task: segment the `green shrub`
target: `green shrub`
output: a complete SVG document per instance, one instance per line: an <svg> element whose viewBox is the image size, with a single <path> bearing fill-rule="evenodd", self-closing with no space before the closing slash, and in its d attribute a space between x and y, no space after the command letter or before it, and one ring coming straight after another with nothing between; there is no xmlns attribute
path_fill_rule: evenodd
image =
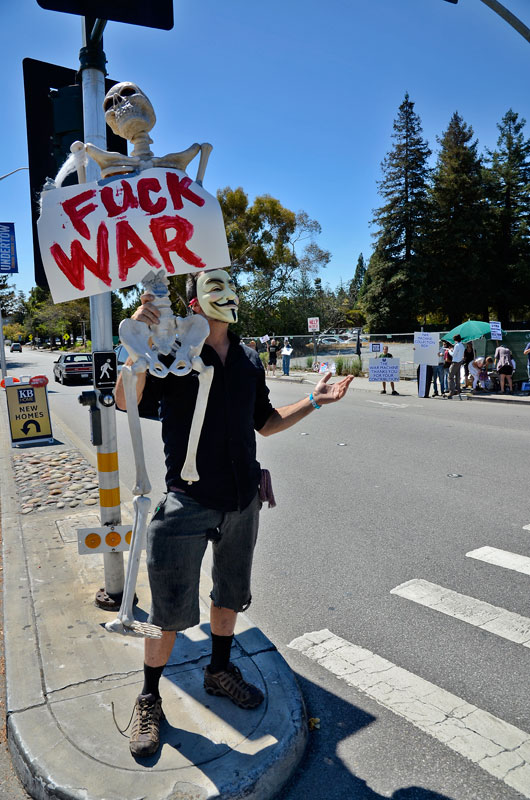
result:
<svg viewBox="0 0 530 800"><path fill-rule="evenodd" d="M343 359L339 356L336 360L337 370L337 375L352 375L356 377L362 376L363 372L362 369L362 361L360 357L356 357L352 359ZM341 363L339 372L339 360Z"/></svg>
<svg viewBox="0 0 530 800"><path fill-rule="evenodd" d="M259 355L264 368L266 370L268 366L268 353L266 352L261 352Z"/></svg>
<svg viewBox="0 0 530 800"><path fill-rule="evenodd" d="M336 370L336 375L349 374L344 371L349 363L349 361L342 356L338 356L335 360Z"/></svg>
<svg viewBox="0 0 530 800"><path fill-rule="evenodd" d="M313 356L308 356L306 359L306 367L308 370L312 370L313 364Z"/></svg>

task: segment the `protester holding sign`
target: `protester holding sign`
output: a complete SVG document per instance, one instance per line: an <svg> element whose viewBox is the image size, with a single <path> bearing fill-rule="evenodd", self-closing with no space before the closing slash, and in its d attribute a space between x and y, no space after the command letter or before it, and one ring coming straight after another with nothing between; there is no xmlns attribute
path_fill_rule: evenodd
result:
<svg viewBox="0 0 530 800"><path fill-rule="evenodd" d="M287 338L284 338L284 345L281 352L282 356L282 366L283 374L287 376L289 375L291 357L293 350Z"/></svg>
<svg viewBox="0 0 530 800"><path fill-rule="evenodd" d="M269 357L268 363L274 377L275 376L277 363L277 356L279 348L277 344L276 339L272 338L267 346Z"/></svg>
<svg viewBox="0 0 530 800"><path fill-rule="evenodd" d="M388 345L383 345L383 351L375 358L380 358L391 359L393 358L392 354L389 354L388 349ZM393 395L400 395L395 389L395 385L393 381L390 382L392 396ZM380 393L382 394L386 394L386 383L385 381L381 382L383 387Z"/></svg>

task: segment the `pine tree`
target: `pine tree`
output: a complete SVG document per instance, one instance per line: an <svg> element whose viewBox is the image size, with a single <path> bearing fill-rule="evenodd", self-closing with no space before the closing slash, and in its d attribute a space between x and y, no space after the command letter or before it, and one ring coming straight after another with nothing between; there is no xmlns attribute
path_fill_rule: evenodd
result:
<svg viewBox="0 0 530 800"><path fill-rule="evenodd" d="M15 312L17 308L17 298L16 293L12 286L9 285L9 277L3 274L0 278L0 304L4 318Z"/></svg>
<svg viewBox="0 0 530 800"><path fill-rule="evenodd" d="M489 213L485 198L482 163L477 151L478 143L473 140L473 130L456 111L446 131L438 141L441 147L433 175L430 227L426 239L431 273L426 282L431 296L430 311L440 311L446 316L450 328L460 323L468 316L487 316L487 277L482 273L487 251L487 234Z"/></svg>
<svg viewBox="0 0 530 800"><path fill-rule="evenodd" d="M407 93L399 109L394 125L394 145L381 164L383 177L379 184L379 192L385 203L374 212L374 221L378 226L375 249L368 266L362 293L362 303L371 331L396 331L411 330L416 320L423 281L422 236L428 206L427 195L429 170L428 161L431 151L422 136L421 122Z"/></svg>
<svg viewBox="0 0 530 800"><path fill-rule="evenodd" d="M350 300L354 306L357 302L359 298L359 294L364 281L366 270L366 268L362 251L359 255L354 276L350 283L349 282L348 292Z"/></svg>
<svg viewBox="0 0 530 800"><path fill-rule="evenodd" d="M486 178L488 198L492 209L490 233L492 242L488 250L491 257L489 270L491 277L490 287L493 291L489 299L490 305L496 309L499 320L507 322L511 312L528 305L528 297L530 290L530 142L525 137L523 131L526 121L520 118L511 108L504 116L498 127L500 133L495 151L488 152Z"/></svg>

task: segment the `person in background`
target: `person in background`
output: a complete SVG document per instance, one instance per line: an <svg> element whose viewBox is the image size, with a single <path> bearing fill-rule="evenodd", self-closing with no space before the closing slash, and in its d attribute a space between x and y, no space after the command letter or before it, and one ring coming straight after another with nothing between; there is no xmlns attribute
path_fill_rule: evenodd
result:
<svg viewBox="0 0 530 800"><path fill-rule="evenodd" d="M444 354L443 343L441 343L438 353L438 364L433 367L432 381L433 385L433 396L445 395L444 382ZM437 387L438 383L440 391L437 391Z"/></svg>
<svg viewBox="0 0 530 800"><path fill-rule="evenodd" d="M527 357L527 367L528 379L530 382L530 340L525 346L524 353Z"/></svg>
<svg viewBox="0 0 530 800"><path fill-rule="evenodd" d="M385 358L390 359L394 357L388 351L388 345L383 345L383 352L379 354L378 358ZM391 390L392 395L400 395L395 389L394 382L390 382ZM386 382L384 381L382 382L383 388L380 393L382 394L386 394Z"/></svg>
<svg viewBox="0 0 530 800"><path fill-rule="evenodd" d="M456 394L461 394L460 383L460 372L464 356L465 348L460 335L456 334L454 337L454 345L452 355L452 362L449 368L449 392L448 397L450 398Z"/></svg>
<svg viewBox="0 0 530 800"><path fill-rule="evenodd" d="M452 362L452 349L447 341L443 340L442 342L444 363L444 371L443 396L448 392L449 386L449 369Z"/></svg>
<svg viewBox="0 0 530 800"><path fill-rule="evenodd" d="M469 373L469 365L475 358L475 354L472 342L468 342L465 347L464 354L463 362L465 377L465 386L467 387L468 383Z"/></svg>
<svg viewBox="0 0 530 800"><path fill-rule="evenodd" d="M509 388L508 389L508 393L512 393L513 389L512 377L514 369L512 363L513 356L509 348L504 346L499 342L495 352L495 366L499 377L501 394L504 390L505 380L507 379Z"/></svg>
<svg viewBox="0 0 530 800"><path fill-rule="evenodd" d="M277 363L277 356L279 348L275 339L273 337L268 344L269 361L268 363L274 377L275 376Z"/></svg>
<svg viewBox="0 0 530 800"><path fill-rule="evenodd" d="M292 353L292 348L289 342L288 338L285 338L283 347L281 352L282 356L282 369L285 376L289 375L291 355Z"/></svg>
<svg viewBox="0 0 530 800"><path fill-rule="evenodd" d="M493 364L493 359L490 355L489 357L477 357L469 363L469 373L473 379L472 389L475 391L481 388L486 389L487 372L487 368Z"/></svg>
<svg viewBox="0 0 530 800"><path fill-rule="evenodd" d="M254 350L257 350L256 342L255 340L251 340L248 344L249 347Z"/></svg>

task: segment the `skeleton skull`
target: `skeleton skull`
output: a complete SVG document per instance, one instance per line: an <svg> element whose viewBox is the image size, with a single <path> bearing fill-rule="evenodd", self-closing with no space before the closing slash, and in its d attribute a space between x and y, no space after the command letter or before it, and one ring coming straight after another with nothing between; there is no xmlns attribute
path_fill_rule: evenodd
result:
<svg viewBox="0 0 530 800"><path fill-rule="evenodd" d="M153 127L156 121L155 113L149 99L136 84L129 82L123 82L115 85L107 92L103 105L106 122L114 133L130 141L140 134L147 134Z"/></svg>

